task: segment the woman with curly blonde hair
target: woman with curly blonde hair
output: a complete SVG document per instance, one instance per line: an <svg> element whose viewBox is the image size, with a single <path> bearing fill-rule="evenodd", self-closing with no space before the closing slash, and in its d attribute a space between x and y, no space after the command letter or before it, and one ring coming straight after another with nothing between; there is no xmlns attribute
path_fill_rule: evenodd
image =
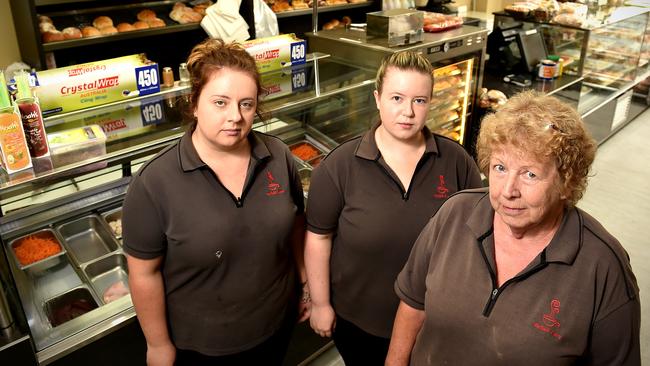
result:
<svg viewBox="0 0 650 366"><path fill-rule="evenodd" d="M496 112L483 120L477 143L479 167L489 180L489 188L460 192L448 200L423 230L395 284L401 303L396 317L387 365L610 365L640 365L640 307L637 284L625 249L595 219L575 206L585 191L590 167L595 155L596 145L575 110L553 97L526 91L515 96Z"/></svg>

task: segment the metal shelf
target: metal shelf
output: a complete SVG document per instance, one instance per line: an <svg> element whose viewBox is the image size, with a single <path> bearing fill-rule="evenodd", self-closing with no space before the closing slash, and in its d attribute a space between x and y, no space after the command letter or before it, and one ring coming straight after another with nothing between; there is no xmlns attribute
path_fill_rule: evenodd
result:
<svg viewBox="0 0 650 366"><path fill-rule="evenodd" d="M353 3L344 4L336 5L327 5L318 7L318 14L323 13L341 10L368 7L372 5L374 1L365 1L367 2ZM310 8L309 9L293 10L277 13L276 14L277 19L306 15L311 15L314 9Z"/></svg>
<svg viewBox="0 0 650 366"><path fill-rule="evenodd" d="M164 34L195 30L201 28L200 23L193 23L191 24L176 24L168 25L164 27L148 29L119 33L112 35L84 38L47 43L43 43L43 49L45 52L86 46L96 44L106 43L136 38L140 38Z"/></svg>

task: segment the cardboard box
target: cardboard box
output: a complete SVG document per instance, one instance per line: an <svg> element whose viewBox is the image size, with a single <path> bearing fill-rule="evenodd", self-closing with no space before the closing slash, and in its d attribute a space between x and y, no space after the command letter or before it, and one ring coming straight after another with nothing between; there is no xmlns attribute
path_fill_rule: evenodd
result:
<svg viewBox="0 0 650 366"><path fill-rule="evenodd" d="M139 54L42 71L35 72L33 83L36 87L35 92L39 99L43 115L73 111L144 95L160 92L160 79L158 69L158 65L147 60L144 54Z"/></svg>
<svg viewBox="0 0 650 366"><path fill-rule="evenodd" d="M296 37L293 33L283 35L256 39L244 42L242 45L246 50L256 61L257 66L260 73L279 69L283 67L291 65L302 64L306 62L306 53L307 49L305 41Z"/></svg>
<svg viewBox="0 0 650 366"><path fill-rule="evenodd" d="M387 41L389 47L405 45L422 41L423 36L424 12L416 10L402 9L393 9L390 10L367 13L367 35L369 39L379 39L383 41Z"/></svg>

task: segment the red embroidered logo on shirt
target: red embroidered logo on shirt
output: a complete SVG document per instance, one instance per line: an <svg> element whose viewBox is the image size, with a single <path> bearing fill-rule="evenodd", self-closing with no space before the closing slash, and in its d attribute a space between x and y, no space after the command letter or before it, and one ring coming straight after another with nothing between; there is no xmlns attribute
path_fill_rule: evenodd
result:
<svg viewBox="0 0 650 366"><path fill-rule="evenodd" d="M560 323L556 316L560 311L560 301L556 299L553 299L550 304L550 313L543 314L542 321L543 325L538 322L534 322L533 325L537 329L547 333L559 340L563 337L555 331L560 327Z"/></svg>
<svg viewBox="0 0 650 366"><path fill-rule="evenodd" d="M449 190L445 185L445 180L444 175L439 175L439 183L436 189L436 194L435 192L434 197L440 199L447 198L448 196Z"/></svg>
<svg viewBox="0 0 650 366"><path fill-rule="evenodd" d="M269 196L273 196L281 194L285 192L285 190L281 188L280 184L276 182L271 172L267 170L266 174L268 182L266 195Z"/></svg>

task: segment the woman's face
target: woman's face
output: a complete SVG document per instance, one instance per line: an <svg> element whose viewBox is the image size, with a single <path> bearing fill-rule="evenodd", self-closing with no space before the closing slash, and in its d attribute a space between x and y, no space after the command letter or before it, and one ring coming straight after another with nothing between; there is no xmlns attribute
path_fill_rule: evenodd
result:
<svg viewBox="0 0 650 366"><path fill-rule="evenodd" d="M377 107L379 110L381 122L385 130L393 137L399 140L407 141L417 137L424 126L429 108L432 86L431 77L426 74L411 70L402 70L389 66L384 77L382 90L374 92Z"/></svg>
<svg viewBox="0 0 650 366"><path fill-rule="evenodd" d="M236 148L246 141L247 136L251 129L256 112L257 102L257 88L256 83L252 76L242 71L226 67L213 73L201 91L194 114L197 119L196 129L194 133L201 142L221 151L228 151Z"/></svg>
<svg viewBox="0 0 650 366"><path fill-rule="evenodd" d="M561 185L559 175L555 164L552 160L540 161L510 146L506 146L501 149L495 150L490 158L489 183L489 190L491 203L497 215L496 219L500 220L512 230L520 233L540 231L553 227L564 209L565 199L560 190Z"/></svg>

